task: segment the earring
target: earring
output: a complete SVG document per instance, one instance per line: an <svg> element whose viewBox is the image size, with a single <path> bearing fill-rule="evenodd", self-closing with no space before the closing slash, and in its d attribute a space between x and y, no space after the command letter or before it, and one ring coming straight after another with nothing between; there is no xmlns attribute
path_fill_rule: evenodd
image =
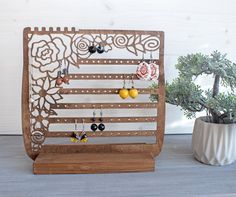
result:
<svg viewBox="0 0 236 197"><path fill-rule="evenodd" d="M119 95L122 99L126 99L129 95L129 91L126 89L125 84L125 76L123 76L124 81L123 82L123 88L119 90Z"/></svg>
<svg viewBox="0 0 236 197"><path fill-rule="evenodd" d="M97 48L97 52L100 54L101 54L105 51L104 46L103 47L100 43Z"/></svg>
<svg viewBox="0 0 236 197"><path fill-rule="evenodd" d="M74 142L75 143L79 141L79 137L76 132L77 132L77 119L75 119L75 130L72 134L71 139L70 137L71 142Z"/></svg>
<svg viewBox="0 0 236 197"><path fill-rule="evenodd" d="M88 49L91 54L95 53L97 49L96 48L94 45L94 43L91 47L90 45Z"/></svg>
<svg viewBox="0 0 236 197"><path fill-rule="evenodd" d="M93 118L91 119L93 122L90 128L91 128L91 129L94 133L97 129L97 124L95 124L95 119L96 121L95 115L96 117L95 109L95 107L93 113Z"/></svg>
<svg viewBox="0 0 236 197"><path fill-rule="evenodd" d="M136 74L139 79L146 80L150 80L151 73L151 69L149 64L146 61L145 63L144 57L144 53L142 59L140 62L137 68L136 73Z"/></svg>
<svg viewBox="0 0 236 197"><path fill-rule="evenodd" d="M129 89L129 96L134 99L138 96L138 91L135 87L134 89L134 84L133 75L131 76L132 82L132 87L133 88Z"/></svg>
<svg viewBox="0 0 236 197"><path fill-rule="evenodd" d="M159 69L158 65L155 64L152 57L152 52L150 55L150 60L149 64L151 71L150 81L151 80L156 81L158 79L159 75Z"/></svg>
<svg viewBox="0 0 236 197"><path fill-rule="evenodd" d="M61 85L63 82L61 75L61 71L58 71L57 75L56 84L57 85Z"/></svg>
<svg viewBox="0 0 236 197"><path fill-rule="evenodd" d="M63 71L64 77L63 75L62 80L65 84L69 84L69 79L68 72L68 68L64 68L66 69L63 69Z"/></svg>
<svg viewBox="0 0 236 197"><path fill-rule="evenodd" d="M80 141L85 143L86 142L88 141L88 138L85 131L84 126L84 119L82 119L82 125L83 123L82 130L82 131L79 136Z"/></svg>
<svg viewBox="0 0 236 197"><path fill-rule="evenodd" d="M101 106L100 115L100 119L99 117L100 125L99 123L98 128L100 131L104 131L105 129L105 125L101 122L103 122L103 117L102 119L103 115L102 108Z"/></svg>

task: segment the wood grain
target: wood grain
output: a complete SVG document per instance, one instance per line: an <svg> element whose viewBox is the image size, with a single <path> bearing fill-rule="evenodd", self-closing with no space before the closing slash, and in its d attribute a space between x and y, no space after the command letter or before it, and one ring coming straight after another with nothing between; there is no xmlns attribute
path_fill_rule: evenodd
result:
<svg viewBox="0 0 236 197"><path fill-rule="evenodd" d="M118 123L125 122L123 123L132 122L156 122L156 116L149 116L145 117L103 117L103 122L106 123ZM48 118L48 121L53 124L68 123L75 123L77 120L77 123L82 123L82 120L84 120L84 123L93 123L93 122L92 118L84 117L58 117L54 118Z"/></svg>
<svg viewBox="0 0 236 197"><path fill-rule="evenodd" d="M44 28L40 29L36 27L35 29L27 28L24 29L24 62L22 92L22 120L24 140L25 147L29 156L34 159L39 155L35 162L34 169L34 173L88 173L111 172L136 171L145 171L153 170L154 163L153 156L160 153L163 143L165 112L165 92L164 69L164 32L160 31L112 30L80 30L78 31L74 28L69 28L65 27L63 30L59 28ZM52 145L43 145L44 137L68 137L72 132L49 132L49 127L40 134L33 136L30 130L29 87L29 62L28 55L29 53L28 42L32 35L47 35L52 34L65 34L73 33L81 35L95 35L104 34L114 36L121 34L125 36L144 36L156 38L160 44L156 49L158 58L153 60L158 64L160 69L158 82L159 88L155 90L148 88L137 88L140 94L157 94L159 99L157 103L118 103L114 104L110 103L78 103L55 103L51 105L52 109L66 109L66 110L83 108L91 109L97 107L101 107L109 109L130 108L142 108L140 109L156 108L158 112L158 116L120 117L103 117L103 123L157 122L157 126L156 130L145 131L141 130L137 131L110 131L97 133L88 132L88 135L96 137L103 136L107 137L120 136L156 136L156 144L137 143L105 144L94 144ZM133 75L134 80L139 80L134 74L108 73L109 74L99 73L95 74L91 73L76 73L68 75L71 80L123 80L124 78L130 80ZM106 95L113 94L118 94L120 89L114 88L71 88L68 84L68 88L60 88L59 93L63 95L86 94L102 94ZM136 65L140 62L140 58L134 59L103 59L105 58L93 59L89 57L88 59L78 58L77 62L77 66L81 64L108 65L114 64L121 65ZM83 118L85 123L92 123L92 119L88 117L54 117L50 116L47 120L52 124L56 124L75 123L75 119L80 124ZM120 49L124 48L128 52L134 53L127 46L121 46L117 43L113 43L113 47L116 47ZM47 90L40 90L40 97L46 97ZM76 155L69 154L83 154L79 160ZM144 48L147 47L146 43L140 43ZM41 120L43 116L39 115L37 121ZM85 168L80 168L81 161ZM37 140L42 138L42 142ZM144 164L147 160L148 165ZM122 165L118 164L119 160ZM118 160L113 158L119 158Z"/></svg>
<svg viewBox="0 0 236 197"><path fill-rule="evenodd" d="M78 154L74 153L60 154L44 153L40 153L36 159L33 165L33 172L36 174L65 174L74 173L72 174L79 173L104 173L125 172L154 171L155 163L154 158L149 154L134 154L103 153L99 154L87 153L82 153Z"/></svg>
<svg viewBox="0 0 236 197"><path fill-rule="evenodd" d="M61 88L59 92L60 92L60 94L92 94L117 94L118 96L120 88L119 89L111 88ZM139 94L158 94L158 90L156 91L151 90L153 89L147 88L137 88Z"/></svg>
<svg viewBox="0 0 236 197"><path fill-rule="evenodd" d="M93 108L98 109L100 108L105 109L113 109L111 108L118 109L122 109L137 108L142 109L157 108L157 103L143 102L139 103L138 102L134 103L61 103L53 104L51 105L52 109L95 109Z"/></svg>
<svg viewBox="0 0 236 197"><path fill-rule="evenodd" d="M86 134L89 137L126 137L143 136L155 136L156 134L155 135L156 130L147 130L125 131L121 130L123 131L104 131L102 132L98 131L94 132L90 131L87 131ZM61 132L63 131L50 131L47 133L47 137L71 137L73 133L73 131L69 132L71 131Z"/></svg>
<svg viewBox="0 0 236 197"><path fill-rule="evenodd" d="M157 149L157 148L156 144L138 143L127 143L107 144L103 143L105 144L46 144L42 146L41 152L44 153L58 153L62 154L71 153L98 153L96 154L105 153L144 153L144 154L148 153L148 154L153 152L153 151Z"/></svg>
<svg viewBox="0 0 236 197"><path fill-rule="evenodd" d="M123 64L130 65L138 65L141 61L142 60L132 59L78 59L77 62L77 66L82 65L88 65L86 64L91 65L95 64L102 65L125 65ZM159 65L159 60L154 60L153 62ZM144 59L142 61L150 62L149 61L151 60L149 59Z"/></svg>

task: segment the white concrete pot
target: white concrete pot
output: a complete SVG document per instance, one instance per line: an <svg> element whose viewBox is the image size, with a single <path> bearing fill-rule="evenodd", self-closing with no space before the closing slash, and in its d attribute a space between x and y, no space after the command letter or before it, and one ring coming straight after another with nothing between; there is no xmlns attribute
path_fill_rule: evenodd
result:
<svg viewBox="0 0 236 197"><path fill-rule="evenodd" d="M206 164L215 165L225 165L233 163L236 159L236 124L218 124L206 122L203 120L207 117L200 117L195 120L194 128L192 138L192 148L194 157L199 161Z"/></svg>

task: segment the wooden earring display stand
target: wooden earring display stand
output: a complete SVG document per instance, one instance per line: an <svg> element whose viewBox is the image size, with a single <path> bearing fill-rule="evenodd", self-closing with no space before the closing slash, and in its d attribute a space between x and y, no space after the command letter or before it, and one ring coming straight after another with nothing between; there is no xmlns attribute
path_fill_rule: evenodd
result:
<svg viewBox="0 0 236 197"><path fill-rule="evenodd" d="M80 30L64 28L63 30L43 27L42 29L36 28L25 28L23 37L24 45L24 59L22 93L22 125L25 149L29 157L34 160L33 171L36 174L81 173L135 172L142 171L153 171L155 168L155 157L160 153L163 143L165 119L165 95L164 72L164 32L158 31L92 30ZM80 73L78 68L78 73L69 73L70 81L78 80L117 80L121 87L123 79L130 80L133 75L135 80L139 80L134 73L126 74L125 69L132 65L138 65L143 54L152 53L155 58L154 61L159 67L158 89L152 93L150 88L137 88L140 94L144 94L149 95L150 93L158 95L158 102L137 102L135 98L132 102L120 99L120 102L102 103L69 103L63 102L63 96L74 95L109 95L114 94L118 96L119 89L115 88L80 88L73 88L68 85L62 85L58 87L55 83L57 77L57 73L63 63L67 68L90 65L105 66L109 67L111 65L116 66L123 65L124 73L85 73L87 74ZM141 138L145 136L154 136L156 143L123 143L91 144L82 143L58 144L49 144L45 143L45 139L56 138L70 138L73 131L54 131L48 126L62 124L74 124L77 119L78 124L82 124L82 118L87 125L92 123L91 117L61 117L57 116L57 110L65 110L65 111L85 109L101 108L105 110L118 109L157 109L157 116L127 117L102 117L105 124L109 123L119 124L144 122L157 122L157 127L152 130L137 130L116 131L106 130L102 132L98 131L94 132L90 131L86 131L88 138L95 137L136 137ZM127 54L137 58L127 59L121 58L105 59L92 57L109 57L113 50L121 51L121 54ZM101 44L106 47L103 55L89 54L88 47L94 44L96 45ZM108 81L105 83L109 87Z"/></svg>

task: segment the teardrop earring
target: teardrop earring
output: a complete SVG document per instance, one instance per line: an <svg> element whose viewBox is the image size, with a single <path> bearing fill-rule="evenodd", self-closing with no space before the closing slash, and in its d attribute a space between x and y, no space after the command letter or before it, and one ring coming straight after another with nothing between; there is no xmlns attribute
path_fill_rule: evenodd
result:
<svg viewBox="0 0 236 197"><path fill-rule="evenodd" d="M64 66L62 67L64 67L62 75L63 73L64 77L63 75L62 80L65 84L69 84L69 68L68 64L64 58Z"/></svg>
<svg viewBox="0 0 236 197"><path fill-rule="evenodd" d="M150 60L149 64L151 71L150 80L156 81L158 79L159 75L159 68L157 64L155 64L154 60L153 62L152 51L150 54Z"/></svg>
<svg viewBox="0 0 236 197"><path fill-rule="evenodd" d="M68 68L64 68L66 69L63 69L63 71L64 77L63 75L62 80L65 84L69 84L69 79L68 72Z"/></svg>
<svg viewBox="0 0 236 197"><path fill-rule="evenodd" d="M134 89L134 84L133 75L131 76L132 82L132 87L133 88L129 89L129 96L134 99L138 96L138 91L135 87Z"/></svg>
<svg viewBox="0 0 236 197"><path fill-rule="evenodd" d="M75 130L72 134L71 139L70 137L71 142L75 142L74 143L78 142L79 138L79 136L77 134L78 130L77 132L77 119L75 119Z"/></svg>
<svg viewBox="0 0 236 197"><path fill-rule="evenodd" d="M63 81L61 74L62 75L61 69L62 65L62 61L59 61L59 69L57 73L56 84L57 85L59 86L60 85L64 82Z"/></svg>
<svg viewBox="0 0 236 197"><path fill-rule="evenodd" d="M139 64L137 68L136 73L137 77L142 80L150 80L151 70L149 65L144 59L144 55L143 53L142 59Z"/></svg>
<svg viewBox="0 0 236 197"><path fill-rule="evenodd" d="M102 108L101 106L100 113L100 119L99 117L100 125L99 123L98 128L100 131L104 131L105 129L105 125L101 122L103 122L103 115Z"/></svg>
<svg viewBox="0 0 236 197"><path fill-rule="evenodd" d="M127 90L125 86L126 86L125 80L125 76L123 76L124 81L123 82L123 88L119 90L119 95L122 99L126 99L129 95L129 91Z"/></svg>
<svg viewBox="0 0 236 197"><path fill-rule="evenodd" d="M58 85L58 86L62 84L63 82L61 75L61 71L58 71L57 74L56 85Z"/></svg>
<svg viewBox="0 0 236 197"><path fill-rule="evenodd" d="M82 119L82 131L79 136L80 142L83 142L84 143L88 141L88 138L86 132L85 133L84 119Z"/></svg>
<svg viewBox="0 0 236 197"><path fill-rule="evenodd" d="M94 122L90 125L92 126L90 127L93 132L95 132L97 129L97 124L95 124L96 118L95 119L96 114L95 109L94 107L93 114L93 118L91 120Z"/></svg>

